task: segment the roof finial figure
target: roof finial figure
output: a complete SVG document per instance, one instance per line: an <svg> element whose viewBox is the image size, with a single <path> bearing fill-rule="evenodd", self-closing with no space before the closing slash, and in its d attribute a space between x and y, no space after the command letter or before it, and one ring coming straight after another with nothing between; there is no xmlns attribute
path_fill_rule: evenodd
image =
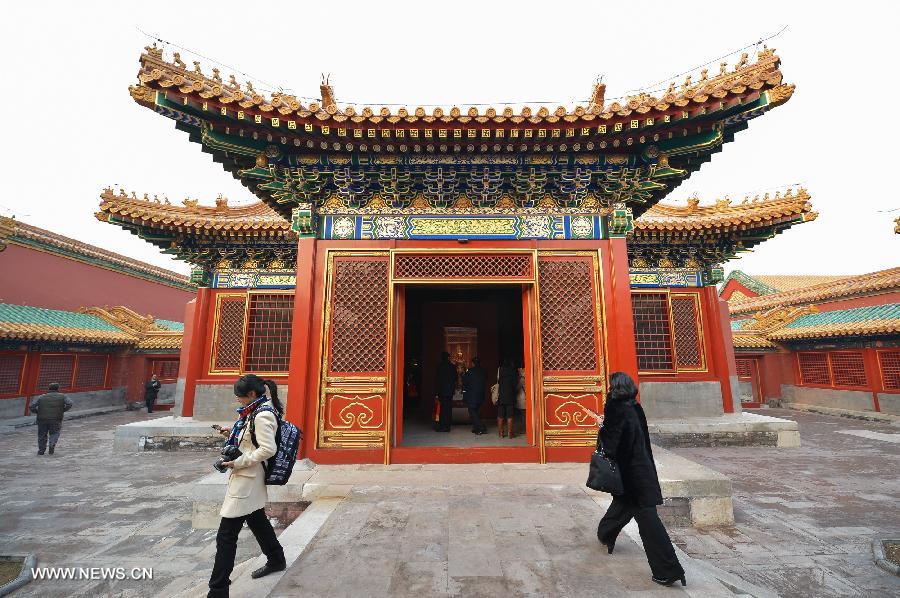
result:
<svg viewBox="0 0 900 598"><path fill-rule="evenodd" d="M726 74L728 63L724 61L720 63L720 70L719 75L723 75Z"/></svg>
<svg viewBox="0 0 900 598"><path fill-rule="evenodd" d="M198 74L202 75L202 71L200 66L200 62L195 60L196 61L193 61L194 68L194 72Z"/></svg>
<svg viewBox="0 0 900 598"><path fill-rule="evenodd" d="M229 75L229 86L231 89L236 91L240 89L240 84L238 83L234 74L230 74L232 75Z"/></svg>
<svg viewBox="0 0 900 598"><path fill-rule="evenodd" d="M605 106L605 95L606 85L602 82L602 76L594 84L591 99L588 110L592 112L601 112Z"/></svg>
<svg viewBox="0 0 900 598"><path fill-rule="evenodd" d="M173 61L179 68L184 69L186 68L186 65L180 56L180 53L176 52L174 54Z"/></svg>
<svg viewBox="0 0 900 598"><path fill-rule="evenodd" d="M255 90L253 86L251 81L247 80L249 81L246 81L246 89L250 94L254 94Z"/></svg>
<svg viewBox="0 0 900 598"><path fill-rule="evenodd" d="M326 74L322 73L322 80L320 85L321 99L322 107L327 110L330 108L336 108L336 105L333 88L330 84L330 74Z"/></svg>
<svg viewBox="0 0 900 598"><path fill-rule="evenodd" d="M744 52L745 53L742 53L741 57L735 68L736 71L744 67L748 64L749 56L748 58L748 53Z"/></svg>
<svg viewBox="0 0 900 598"><path fill-rule="evenodd" d="M213 68L212 71L212 79L217 82L220 83L222 82L222 78L220 72L218 68Z"/></svg>

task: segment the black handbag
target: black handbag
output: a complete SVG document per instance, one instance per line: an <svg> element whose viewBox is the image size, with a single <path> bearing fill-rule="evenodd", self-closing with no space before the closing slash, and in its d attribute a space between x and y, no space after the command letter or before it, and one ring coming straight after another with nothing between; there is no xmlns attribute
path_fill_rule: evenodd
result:
<svg viewBox="0 0 900 598"><path fill-rule="evenodd" d="M595 451L592 453L589 474L586 484L586 486L594 490L605 492L615 496L624 494L624 489L620 471L616 462L606 456L598 440L598 445Z"/></svg>

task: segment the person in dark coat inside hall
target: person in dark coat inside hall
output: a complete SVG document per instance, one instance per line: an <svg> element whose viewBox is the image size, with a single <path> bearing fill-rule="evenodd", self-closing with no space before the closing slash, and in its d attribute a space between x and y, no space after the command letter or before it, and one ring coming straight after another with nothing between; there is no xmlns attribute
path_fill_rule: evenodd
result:
<svg viewBox="0 0 900 598"><path fill-rule="evenodd" d="M505 358L498 372L498 379L499 391L497 404L499 436L513 438L513 419L515 414L518 384L518 372L511 359Z"/></svg>
<svg viewBox="0 0 900 598"><path fill-rule="evenodd" d="M480 364L480 360L476 357L471 360L472 366L466 372L463 377L463 386L464 400L468 408L468 412L472 421L472 433L480 435L486 433L486 427L480 417L479 411L485 399L486 372Z"/></svg>
<svg viewBox="0 0 900 598"><path fill-rule="evenodd" d="M450 361L450 354L444 350L441 355L441 360L437 367L436 384L437 387L436 392L439 405L439 420L435 430L439 432L450 432L451 428L452 406L452 398L456 389L457 377L457 372L455 367Z"/></svg>
<svg viewBox="0 0 900 598"><path fill-rule="evenodd" d="M623 481L624 493L613 497L612 503L598 525L597 538L612 553L619 533L633 517L636 521L652 574L652 582L667 586L679 581L686 586L684 570L680 564L671 541L655 507L663 503L662 496L651 448L645 414L637 399L638 390L632 378L623 372L614 372L610 378L610 385L603 416L597 419L602 424L599 431L600 443L606 456L617 464Z"/></svg>

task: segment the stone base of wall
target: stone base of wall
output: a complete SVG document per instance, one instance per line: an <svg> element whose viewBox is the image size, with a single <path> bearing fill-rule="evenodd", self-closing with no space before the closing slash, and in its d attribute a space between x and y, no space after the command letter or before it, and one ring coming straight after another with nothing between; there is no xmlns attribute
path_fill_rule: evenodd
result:
<svg viewBox="0 0 900 598"><path fill-rule="evenodd" d="M640 400L648 418L663 419L693 417L714 417L724 414L722 401L721 384L717 381L687 382L671 382L640 382Z"/></svg>
<svg viewBox="0 0 900 598"><path fill-rule="evenodd" d="M810 405L799 403L785 403L785 408L796 410L861 420L870 421L876 421L896 424L900 425L900 415L896 415L871 411L857 411L824 407L817 405Z"/></svg>
<svg viewBox="0 0 900 598"><path fill-rule="evenodd" d="M782 385L782 403L799 403L809 405L815 405L823 407L853 411L875 411L872 392L864 391L844 390L817 388L788 385Z"/></svg>
<svg viewBox="0 0 900 598"><path fill-rule="evenodd" d="M64 393L73 401L73 406L70 412L116 406L126 407L126 387L117 387L113 389L70 393ZM24 414L26 397L16 397L14 398L0 400L0 419L19 417L30 414Z"/></svg>
<svg viewBox="0 0 900 598"><path fill-rule="evenodd" d="M197 436L162 436L158 437L148 436L143 436L138 439L137 446L139 450L148 451L176 451L180 450L203 451L209 451L217 453L221 450L225 440L220 436L199 437Z"/></svg>
<svg viewBox="0 0 900 598"><path fill-rule="evenodd" d="M668 419L651 419L648 423L652 441L659 446L668 447L709 447L732 446L771 446L787 448L798 447L800 442L798 425L795 421L767 416L749 412L742 412L715 417Z"/></svg>
<svg viewBox="0 0 900 598"><path fill-rule="evenodd" d="M228 422L233 422L236 418L235 409L239 406L235 398L232 383L222 385L197 385L195 391L193 417L198 420ZM286 408L288 399L288 385L278 385L278 395L281 402Z"/></svg>
<svg viewBox="0 0 900 598"><path fill-rule="evenodd" d="M900 416L900 394L887 394L879 393L878 396L879 404L881 412L888 415Z"/></svg>

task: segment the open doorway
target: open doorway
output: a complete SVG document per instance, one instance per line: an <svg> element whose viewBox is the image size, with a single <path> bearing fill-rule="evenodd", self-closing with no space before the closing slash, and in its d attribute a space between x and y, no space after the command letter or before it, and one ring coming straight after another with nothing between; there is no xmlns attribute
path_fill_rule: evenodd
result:
<svg viewBox="0 0 900 598"><path fill-rule="evenodd" d="M517 285L455 287L447 285L408 285L405 290L405 302L403 350L403 389L402 408L399 445L407 447L507 447L528 445L525 427L528 415L527 409L516 413L513 438L499 438L497 424L497 409L490 400L490 388L497 380L497 372L502 360L507 357L524 374L525 337L523 327L523 289ZM486 373L485 400L478 412L488 431L483 436L472 433L473 426L462 398L460 381L452 403L451 432L445 433L435 432L435 398L437 391L437 370L443 351L447 352L459 378L471 364L471 357L478 357Z"/></svg>

